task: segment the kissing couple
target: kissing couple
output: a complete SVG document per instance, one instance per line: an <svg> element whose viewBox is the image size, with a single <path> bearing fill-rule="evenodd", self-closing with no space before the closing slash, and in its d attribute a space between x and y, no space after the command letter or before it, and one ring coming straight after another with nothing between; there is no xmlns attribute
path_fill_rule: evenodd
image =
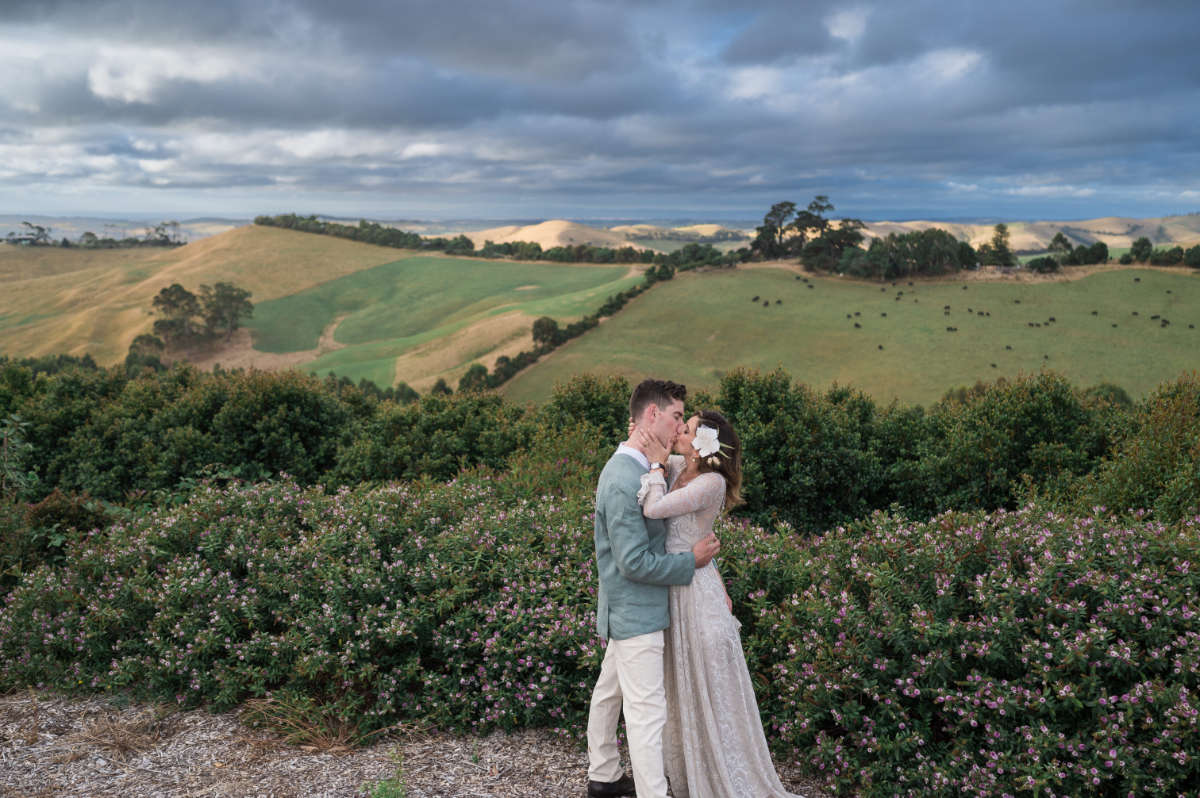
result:
<svg viewBox="0 0 1200 798"><path fill-rule="evenodd" d="M630 400L631 432L603 468L596 492L594 538L599 583L597 617L598 634L607 641L599 676L593 691L587 728L589 798L637 795L643 798L667 798L669 785L674 798L798 798L783 788L770 757L731 602L713 560L720 548L712 526L722 510L740 502L741 444L730 423L720 413L707 409L685 418L686 386L652 378L636 386ZM618 751L617 730L623 710L633 776L625 775Z"/></svg>

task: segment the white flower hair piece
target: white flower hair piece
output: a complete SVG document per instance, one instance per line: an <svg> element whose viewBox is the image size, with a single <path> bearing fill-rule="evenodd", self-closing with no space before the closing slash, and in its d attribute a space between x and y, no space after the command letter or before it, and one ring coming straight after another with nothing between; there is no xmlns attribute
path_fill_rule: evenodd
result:
<svg viewBox="0 0 1200 798"><path fill-rule="evenodd" d="M708 457L716 454L721 450L721 445L718 439L718 432L715 428L705 425L700 425L692 441L692 445L701 457Z"/></svg>

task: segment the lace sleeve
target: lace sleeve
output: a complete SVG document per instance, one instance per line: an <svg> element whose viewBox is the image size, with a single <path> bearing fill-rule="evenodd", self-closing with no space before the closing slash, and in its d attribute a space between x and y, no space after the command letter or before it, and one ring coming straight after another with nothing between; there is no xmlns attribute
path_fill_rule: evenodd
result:
<svg viewBox="0 0 1200 798"><path fill-rule="evenodd" d="M659 499L666 492L667 486L661 471L653 469L648 472L642 474L640 478L641 484L637 494L638 504L644 506L647 502Z"/></svg>
<svg viewBox="0 0 1200 798"><path fill-rule="evenodd" d="M670 454L667 461L667 475L668 483L672 482L677 478L684 468L685 464L685 460L682 455Z"/></svg>
<svg viewBox="0 0 1200 798"><path fill-rule="evenodd" d="M651 518L665 518L688 514L709 506L719 506L723 500L725 492L725 480L720 474L709 472L699 476L683 488L674 490L661 496L652 487L646 497L643 507L644 516Z"/></svg>

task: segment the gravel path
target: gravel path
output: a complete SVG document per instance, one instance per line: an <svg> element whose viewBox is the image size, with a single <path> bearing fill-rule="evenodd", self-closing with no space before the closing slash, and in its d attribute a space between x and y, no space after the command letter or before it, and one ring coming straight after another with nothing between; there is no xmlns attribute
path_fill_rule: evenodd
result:
<svg viewBox="0 0 1200 798"><path fill-rule="evenodd" d="M581 796L586 793L586 753L579 741L541 730L477 737L404 729L369 747L353 749L287 745L270 733L245 725L236 713L211 714L203 710L179 711L171 707L143 704L122 705L102 697L65 697L46 692L24 691L0 697L0 797L9 798L83 796L101 798L246 798L253 796L320 798L368 795L374 785L399 774L406 798ZM785 769L780 775L788 788L811 798L828 798L812 783Z"/></svg>

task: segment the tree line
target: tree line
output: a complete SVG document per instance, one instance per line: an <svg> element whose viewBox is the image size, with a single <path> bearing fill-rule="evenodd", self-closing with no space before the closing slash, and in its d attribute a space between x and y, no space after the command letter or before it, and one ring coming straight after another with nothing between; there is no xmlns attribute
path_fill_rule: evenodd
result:
<svg viewBox="0 0 1200 798"><path fill-rule="evenodd" d="M256 225L277 227L343 238L381 246L426 251L438 251L449 255L501 259L571 263L614 263L668 265L676 267L678 263L702 260L712 263L736 264L738 256L725 254L708 244L692 243L683 248L685 253L658 253L652 250L632 247L607 247L585 244L557 246L545 249L537 242L522 241L498 243L487 241L478 249L470 238L462 234L452 237L428 237L361 219L356 226L323 220L314 215L281 214L274 216L257 216L254 221Z"/></svg>
<svg viewBox="0 0 1200 798"><path fill-rule="evenodd" d="M337 380L294 372L201 371L182 363L160 372L102 368L73 359L11 361L0 357L0 419L6 419L9 487L32 503L58 490L121 503L138 491L172 491L184 482L219 472L254 481L285 472L304 483L336 487L389 479L451 478L473 464L499 468L549 429L594 429L591 440L618 442L626 430L629 386L623 378L575 377L539 409L511 403L495 393L464 392L401 403ZM1112 384L1082 389L1051 372L954 391L930 407L879 404L851 387L812 390L784 373L737 370L723 377L715 393L695 392L693 407L717 406L734 422L745 447L745 516L817 531L890 507L920 518L947 510L1012 508L1036 495L1077 507L1145 508L1166 521L1189 517L1200 505L1193 453L1200 440L1200 379L1188 374L1137 403Z"/></svg>
<svg viewBox="0 0 1200 798"><path fill-rule="evenodd" d="M38 246L59 246L64 248L103 249L150 247L174 247L181 246L187 242L180 231L180 223L176 221L164 221L145 229L141 235L123 235L119 238L111 235L100 236L90 231L85 231L75 242L64 236L56 243L51 227L23 221L24 232L10 231L5 238L6 242L13 245Z"/></svg>

